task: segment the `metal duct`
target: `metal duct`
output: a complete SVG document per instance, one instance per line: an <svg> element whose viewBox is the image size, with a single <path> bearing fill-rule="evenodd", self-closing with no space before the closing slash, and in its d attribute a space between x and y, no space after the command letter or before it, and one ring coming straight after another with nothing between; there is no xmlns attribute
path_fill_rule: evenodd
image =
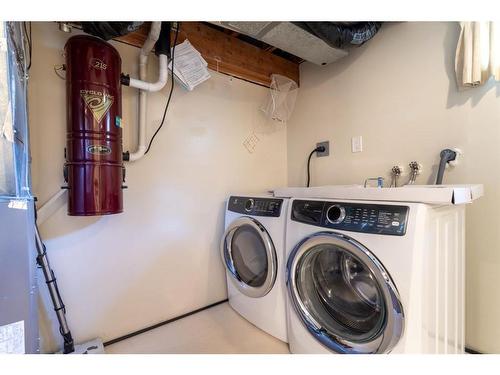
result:
<svg viewBox="0 0 500 375"><path fill-rule="evenodd" d="M242 34L248 35L255 39L260 40L266 43L303 59L319 65L326 65L346 56L349 52L336 48L332 47L316 36L306 31L300 27L290 22L224 22L212 22L215 24L238 32Z"/></svg>
<svg viewBox="0 0 500 375"><path fill-rule="evenodd" d="M249 36L313 63L320 65L330 64L347 55L349 48L363 44L377 33L381 25L381 22L246 22L219 21L213 23Z"/></svg>

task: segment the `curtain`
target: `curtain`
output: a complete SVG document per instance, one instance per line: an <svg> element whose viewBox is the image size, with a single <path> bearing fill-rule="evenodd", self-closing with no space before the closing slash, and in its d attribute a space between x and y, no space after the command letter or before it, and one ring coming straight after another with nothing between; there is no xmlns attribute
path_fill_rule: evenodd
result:
<svg viewBox="0 0 500 375"><path fill-rule="evenodd" d="M491 77L498 81L500 80L500 24L496 22L460 22L461 30L456 52L455 69L457 80L459 87L475 87L483 84Z"/></svg>

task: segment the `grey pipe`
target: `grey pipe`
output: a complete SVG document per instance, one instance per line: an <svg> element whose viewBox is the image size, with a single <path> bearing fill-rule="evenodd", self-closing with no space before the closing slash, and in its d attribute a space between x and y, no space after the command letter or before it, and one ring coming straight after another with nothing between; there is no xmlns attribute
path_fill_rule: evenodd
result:
<svg viewBox="0 0 500 375"><path fill-rule="evenodd" d="M54 273L50 266L49 260L46 252L46 248L42 241L37 225L35 223L35 237L38 256L37 257L37 262L42 269L44 276L52 301L55 312L60 326L59 330L64 340L64 348L63 350L64 354L71 353L74 351L74 344L72 336L68 326L65 314L65 307L61 298Z"/></svg>
<svg viewBox="0 0 500 375"><path fill-rule="evenodd" d="M440 160L436 181L436 185L440 185L443 183L443 179L445 170L447 163L456 159L457 153L454 151L450 149L445 149L441 151L440 156Z"/></svg>

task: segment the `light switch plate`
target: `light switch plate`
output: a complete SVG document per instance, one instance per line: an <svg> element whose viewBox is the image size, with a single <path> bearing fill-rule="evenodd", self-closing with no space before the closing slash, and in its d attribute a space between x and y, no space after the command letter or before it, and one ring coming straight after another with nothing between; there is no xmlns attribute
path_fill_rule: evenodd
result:
<svg viewBox="0 0 500 375"><path fill-rule="evenodd" d="M361 152L363 151L363 147L362 136L356 136L351 138L351 147L352 153L356 153Z"/></svg>
<svg viewBox="0 0 500 375"><path fill-rule="evenodd" d="M322 152L317 151L316 154L317 157L322 157L329 156L329 141L324 141L316 144L316 147L320 147L321 146L325 147L325 150L326 151Z"/></svg>

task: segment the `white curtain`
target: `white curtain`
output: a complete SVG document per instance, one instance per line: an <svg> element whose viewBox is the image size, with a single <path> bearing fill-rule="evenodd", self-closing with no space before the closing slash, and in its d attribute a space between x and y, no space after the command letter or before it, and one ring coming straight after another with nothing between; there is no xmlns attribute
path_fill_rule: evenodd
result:
<svg viewBox="0 0 500 375"><path fill-rule="evenodd" d="M495 80L500 81L500 24L496 22L461 22L461 31L456 52L455 69L457 80L459 87L474 87L484 84L489 78L493 76Z"/></svg>

